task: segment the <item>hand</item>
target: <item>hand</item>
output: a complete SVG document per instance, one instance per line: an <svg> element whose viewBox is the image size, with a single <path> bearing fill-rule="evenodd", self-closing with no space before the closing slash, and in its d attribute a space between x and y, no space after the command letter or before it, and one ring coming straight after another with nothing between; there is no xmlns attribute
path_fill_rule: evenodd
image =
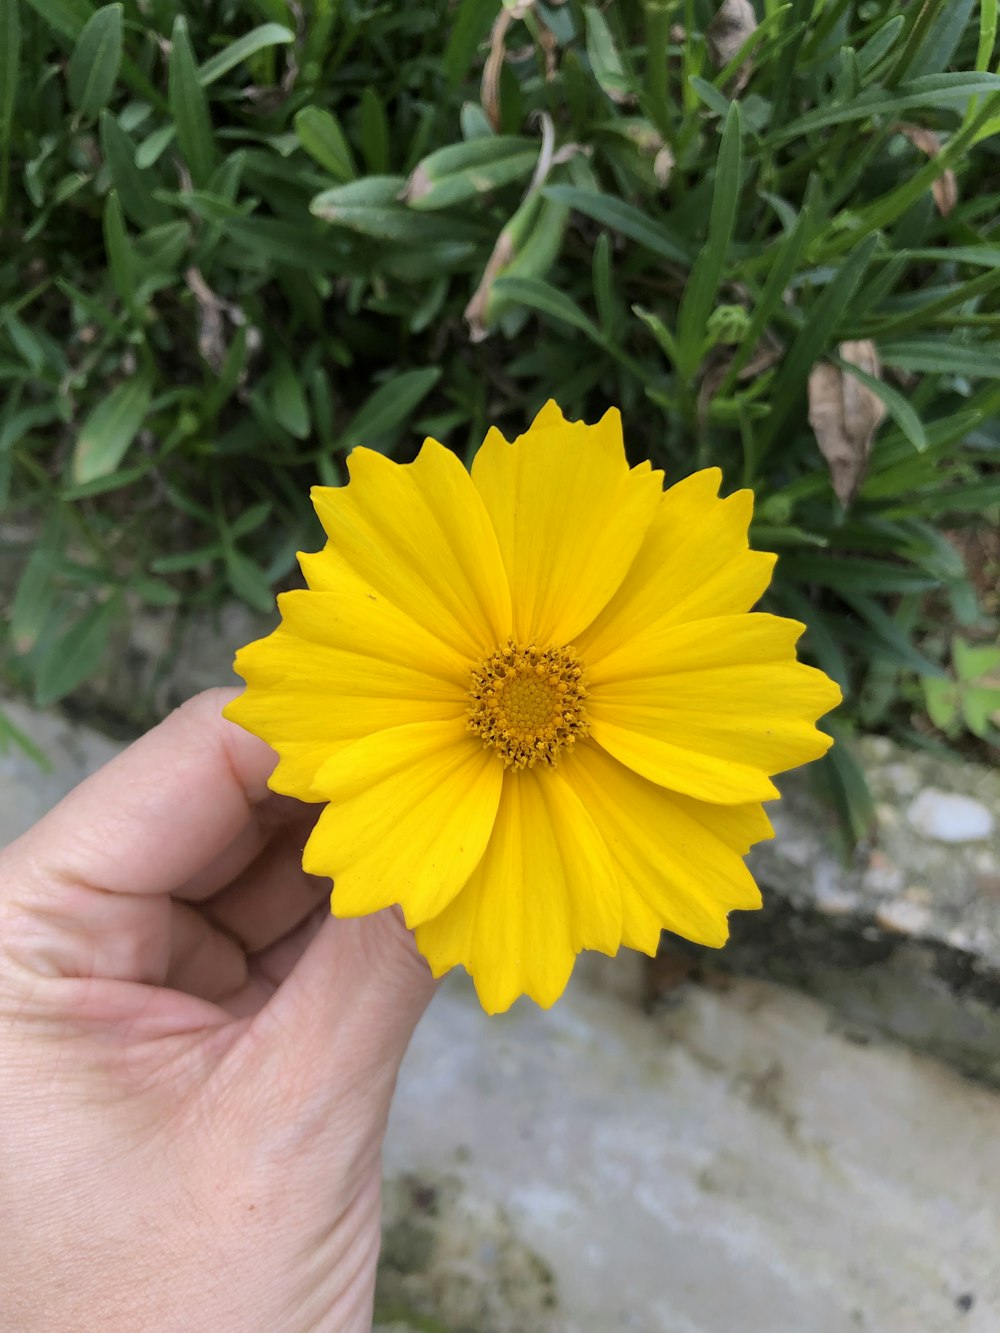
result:
<svg viewBox="0 0 1000 1333"><path fill-rule="evenodd" d="M381 1145L398 1066L435 984L395 911L351 922L329 917L328 883L303 874L299 857L317 810L267 792L271 751L219 716L231 692L212 691L189 702L85 783L0 856L0 1279L4 1328L55 1333L101 1328L120 1333L358 1332L370 1328L379 1230Z"/></svg>

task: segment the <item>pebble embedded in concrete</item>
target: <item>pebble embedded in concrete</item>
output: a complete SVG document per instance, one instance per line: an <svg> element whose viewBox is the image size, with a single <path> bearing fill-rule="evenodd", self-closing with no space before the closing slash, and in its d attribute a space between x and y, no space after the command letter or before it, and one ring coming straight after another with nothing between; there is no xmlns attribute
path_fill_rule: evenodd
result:
<svg viewBox="0 0 1000 1333"><path fill-rule="evenodd" d="M983 840L990 837L994 828L994 816L986 806L973 798L963 794L928 787L916 797L907 809L907 818L914 829L923 836L947 843L963 843Z"/></svg>

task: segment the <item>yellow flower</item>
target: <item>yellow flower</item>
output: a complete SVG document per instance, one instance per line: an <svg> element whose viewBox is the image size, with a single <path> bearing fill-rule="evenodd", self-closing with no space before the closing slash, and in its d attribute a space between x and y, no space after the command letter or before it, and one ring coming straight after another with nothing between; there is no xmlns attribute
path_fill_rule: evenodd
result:
<svg viewBox="0 0 1000 1333"><path fill-rule="evenodd" d="M617 410L594 426L567 422L552 401L513 444L491 429L468 473L453 453L429 439L414 462L402 467L363 447L352 451L349 486L313 489L313 500L329 540L322 552L299 556L309 588L280 596L281 627L238 653L235 667L249 687L225 712L278 751L272 789L326 805L304 851L305 870L333 879L332 912L357 917L398 903L435 975L464 964L488 1013L506 1010L521 993L548 1007L562 994L579 950L615 953L621 944L653 954L663 928L703 944L721 947L728 935L727 912L760 906L760 894L742 860L751 844L773 834L760 802L778 794L769 776L822 755L831 741L813 725L841 696L827 676L794 660L801 623L749 611L769 583L775 556L747 549L752 493L718 499L719 469L700 471L663 492L661 472L627 465Z"/></svg>

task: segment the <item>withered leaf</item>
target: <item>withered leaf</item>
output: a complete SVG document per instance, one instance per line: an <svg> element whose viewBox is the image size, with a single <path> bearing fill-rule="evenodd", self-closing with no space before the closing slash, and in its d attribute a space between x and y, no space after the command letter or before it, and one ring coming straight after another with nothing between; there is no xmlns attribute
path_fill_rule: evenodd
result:
<svg viewBox="0 0 1000 1333"><path fill-rule="evenodd" d="M758 22L754 8L749 0L725 0L708 26L706 32L709 54L716 68L723 68L734 59L747 39L757 30ZM741 65L734 78L731 92L740 93L748 82L753 70L752 60L747 60Z"/></svg>
<svg viewBox="0 0 1000 1333"><path fill-rule="evenodd" d="M935 204L940 214L945 217L954 209L958 200L957 179L953 170L948 167L933 182L931 188ZM941 150L940 140L935 132L923 127L907 123L900 123L896 128L917 148L931 158L937 156Z"/></svg>
<svg viewBox="0 0 1000 1333"><path fill-rule="evenodd" d="M884 404L869 388L853 376L824 361L813 367L808 380L809 420L821 452L829 465L834 491L845 508L853 501L866 473L874 435L885 414ZM843 342L838 349L841 358L875 378L881 378L881 367L874 344L869 340Z"/></svg>

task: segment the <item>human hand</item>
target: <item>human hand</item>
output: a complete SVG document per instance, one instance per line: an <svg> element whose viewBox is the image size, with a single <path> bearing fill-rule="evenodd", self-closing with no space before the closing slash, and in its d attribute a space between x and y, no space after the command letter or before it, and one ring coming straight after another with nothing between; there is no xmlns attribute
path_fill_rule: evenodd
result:
<svg viewBox="0 0 1000 1333"><path fill-rule="evenodd" d="M381 1144L398 1066L435 984L395 911L346 922L328 916L328 882L304 875L299 857L317 810L268 793L265 783L275 758L266 746L219 716L231 691L210 691L189 702L76 790L0 856L0 1282L3 1327L25 1333L104 1328L120 1332L349 1333L370 1328L379 1230Z"/></svg>

